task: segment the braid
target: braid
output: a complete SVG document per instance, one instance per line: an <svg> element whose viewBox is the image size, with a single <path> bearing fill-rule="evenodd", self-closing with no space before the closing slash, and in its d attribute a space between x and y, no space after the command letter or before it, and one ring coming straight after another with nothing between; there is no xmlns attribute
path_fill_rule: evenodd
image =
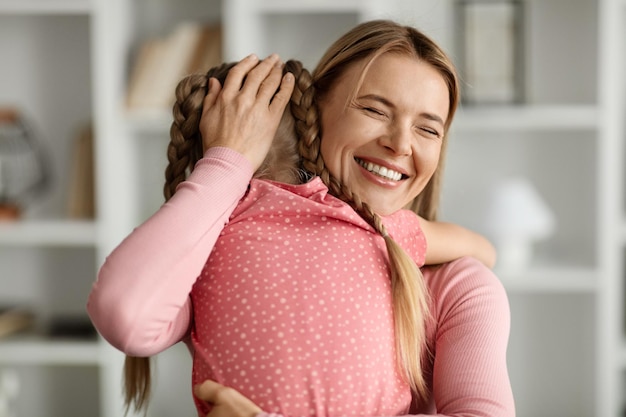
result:
<svg viewBox="0 0 626 417"><path fill-rule="evenodd" d="M173 195L178 184L185 180L203 154L202 140L199 130L200 119L202 114L202 105L207 92L209 78L214 77L224 79L233 64L222 64L221 66L212 68L205 74L196 74L190 75L181 80L176 89L176 101L173 107L173 114L174 120L170 129L170 142L167 149L167 156L169 163L165 171L164 197L167 201Z"/></svg>
<svg viewBox="0 0 626 417"><path fill-rule="evenodd" d="M192 74L182 79L176 89L176 101L173 107L173 120L170 130L170 140L167 150L168 165L165 170L165 183L163 189L165 200L169 200L174 194L178 185L187 178L203 155L203 143L199 128L204 99L207 92L209 78L215 77L223 84L229 71L236 63L225 63L219 66L211 68L206 74ZM283 115L272 146L260 168L255 173L255 178L264 178L296 184L302 182L305 178L300 169L300 157L296 147L295 120L290 111L286 110ZM132 405L136 412L148 405L151 383L150 358L126 356L124 366L124 395L127 412ZM298 109L303 97L303 93L311 84L311 75L299 61L291 60L286 62L284 71L292 72L296 80L296 86L291 98L291 109Z"/></svg>
<svg viewBox="0 0 626 417"><path fill-rule="evenodd" d="M328 187L331 194L351 205L384 239L389 257L395 334L398 367L419 399L425 400L428 395L428 388L422 370L422 360L426 355L426 322L429 318L429 293L420 270L412 259L388 233L380 216L365 202L347 186L343 184L329 172L321 155L320 116L318 107L314 99L316 91L312 82L303 92L298 108L292 107L292 113L296 119L296 128L299 139L299 149L303 168L313 174L318 175Z"/></svg>
<svg viewBox="0 0 626 417"><path fill-rule="evenodd" d="M173 120L170 130L170 142L167 149L168 164L165 170L165 183L163 189L165 200L169 200L174 194L178 185L187 178L195 165L202 156L203 150L202 140L199 130L203 101L206 95L209 77L224 78L230 68L234 64L224 64L218 67L211 68L206 74L192 74L182 79L176 89L176 101L173 107ZM136 357L127 355L124 364L124 397L127 413L131 407L137 412L147 406L150 397L151 381L150 357Z"/></svg>

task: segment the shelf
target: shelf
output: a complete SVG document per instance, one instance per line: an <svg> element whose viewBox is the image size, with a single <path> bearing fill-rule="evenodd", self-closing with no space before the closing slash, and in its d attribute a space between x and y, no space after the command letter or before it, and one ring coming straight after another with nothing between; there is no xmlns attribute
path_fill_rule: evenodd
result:
<svg viewBox="0 0 626 417"><path fill-rule="evenodd" d="M598 128L599 122L598 111L595 106L528 106L475 107L467 106L458 108L451 130L472 131L494 131L498 130L517 131L546 130L592 130ZM169 134L169 130L173 117L170 109L157 109L155 110L131 110L126 113L127 127L136 132Z"/></svg>
<svg viewBox="0 0 626 417"><path fill-rule="evenodd" d="M362 2L358 0L301 0L297 1L289 0L267 0L258 5L258 10L262 13L291 14L289 13L333 13L350 12L355 13L360 12L363 8Z"/></svg>
<svg viewBox="0 0 626 417"><path fill-rule="evenodd" d="M89 340L51 340L31 335L25 336L12 336L0 340L0 365L6 364L15 365L90 365L97 366L100 362L100 347L97 339Z"/></svg>
<svg viewBox="0 0 626 417"><path fill-rule="evenodd" d="M93 246L96 244L96 224L92 221L64 220L23 220L25 221L7 222L0 222L0 245L23 246Z"/></svg>
<svg viewBox="0 0 626 417"><path fill-rule="evenodd" d="M462 105L458 110L452 125L452 130L471 131L491 131L500 130L513 131L554 130L591 130L599 127L599 112L597 107L592 105L586 106L544 106L540 105L526 106L476 106Z"/></svg>
<svg viewBox="0 0 626 417"><path fill-rule="evenodd" d="M508 293L594 293L597 289L598 271L592 268L586 267L538 267L525 270L510 271L496 268L494 272L501 280Z"/></svg>
<svg viewBox="0 0 626 417"><path fill-rule="evenodd" d="M0 0L0 14L23 14L27 15L34 14L91 14L93 6L92 1L84 0Z"/></svg>

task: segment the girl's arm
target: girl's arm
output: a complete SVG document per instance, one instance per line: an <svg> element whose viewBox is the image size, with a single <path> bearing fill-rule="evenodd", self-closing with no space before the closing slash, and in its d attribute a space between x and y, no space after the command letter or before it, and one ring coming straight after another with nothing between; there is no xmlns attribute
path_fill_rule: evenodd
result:
<svg viewBox="0 0 626 417"><path fill-rule="evenodd" d="M92 321L102 336L120 351L135 356L150 356L162 351L180 340L188 331L191 310L189 294L209 255L220 233L240 199L245 193L253 173L252 167L246 158L231 149L216 147L209 149L198 163L188 179L179 185L175 195L145 222L134 230L106 259L99 272L88 299L87 310Z"/></svg>
<svg viewBox="0 0 626 417"><path fill-rule="evenodd" d="M429 265L445 263L466 256L470 256L475 258L491 269L494 265L496 260L496 252L494 246L484 236L458 225L451 223L432 221L426 220L420 217L420 224L426 239L427 247L425 258L425 264Z"/></svg>

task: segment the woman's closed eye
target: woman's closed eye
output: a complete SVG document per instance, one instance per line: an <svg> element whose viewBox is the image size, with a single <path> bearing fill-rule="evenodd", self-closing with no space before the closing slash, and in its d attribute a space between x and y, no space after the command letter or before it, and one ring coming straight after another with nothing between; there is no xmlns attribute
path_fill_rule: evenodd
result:
<svg viewBox="0 0 626 417"><path fill-rule="evenodd" d="M380 115L385 115L385 113L375 108L371 107L365 107L364 110L366 110L366 111Z"/></svg>
<svg viewBox="0 0 626 417"><path fill-rule="evenodd" d="M364 112L370 115L377 117L387 117L387 114L382 110L378 108L369 106L361 105L357 107Z"/></svg>
<svg viewBox="0 0 626 417"><path fill-rule="evenodd" d="M425 134L432 137L437 138L441 138L441 135L438 130L428 127L418 127L419 130Z"/></svg>

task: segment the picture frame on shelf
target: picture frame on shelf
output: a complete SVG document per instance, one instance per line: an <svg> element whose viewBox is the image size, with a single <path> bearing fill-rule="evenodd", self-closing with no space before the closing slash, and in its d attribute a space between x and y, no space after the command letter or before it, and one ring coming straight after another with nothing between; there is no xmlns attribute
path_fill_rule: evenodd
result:
<svg viewBox="0 0 626 417"><path fill-rule="evenodd" d="M456 28L456 46L460 73L463 86L461 100L466 104L484 105L503 104L519 104L524 102L525 95L524 74L524 9L523 0L458 0L455 4Z"/></svg>

